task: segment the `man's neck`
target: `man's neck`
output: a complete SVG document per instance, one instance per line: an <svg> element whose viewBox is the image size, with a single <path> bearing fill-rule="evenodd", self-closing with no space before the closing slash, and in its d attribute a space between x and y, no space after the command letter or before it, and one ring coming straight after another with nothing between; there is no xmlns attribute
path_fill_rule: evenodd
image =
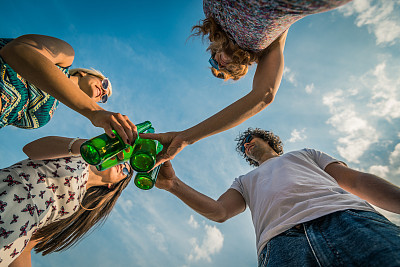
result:
<svg viewBox="0 0 400 267"><path fill-rule="evenodd" d="M264 153L260 160L258 160L259 165L260 165L264 162L270 159L275 157L279 157L279 155L274 151L271 151Z"/></svg>

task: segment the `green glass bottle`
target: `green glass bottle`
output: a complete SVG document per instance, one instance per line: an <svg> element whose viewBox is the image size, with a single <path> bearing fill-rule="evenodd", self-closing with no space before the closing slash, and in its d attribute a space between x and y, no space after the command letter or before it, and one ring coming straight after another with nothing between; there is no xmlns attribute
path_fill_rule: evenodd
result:
<svg viewBox="0 0 400 267"><path fill-rule="evenodd" d="M106 160L102 163L98 165L96 165L96 169L99 171L103 171L112 167L123 163L129 160L133 152L133 147L135 146L127 146L129 147L129 151L128 149L123 150L123 159L119 159L116 155Z"/></svg>
<svg viewBox="0 0 400 267"><path fill-rule="evenodd" d="M157 140L138 138L135 144L134 152L133 152L130 160L131 166L135 171L140 172L146 172L152 169L156 162L156 155L162 150L162 146ZM154 133L154 128L151 127L146 131L150 133Z"/></svg>
<svg viewBox="0 0 400 267"><path fill-rule="evenodd" d="M161 165L159 165L151 171L149 172L137 172L137 173L134 180L135 185L139 188L144 190L148 190L152 188L155 185L159 171L161 167ZM163 149L163 145L157 141L156 142L157 147L156 150L156 154L160 153Z"/></svg>
<svg viewBox="0 0 400 267"><path fill-rule="evenodd" d="M114 156L120 152L130 147L131 151L135 151L133 147L126 144L124 142L115 130L112 130L116 137L112 138L105 133L86 141L81 145L80 150L82 157L88 164L93 165L97 165L101 164L108 159ZM143 132L151 127L151 121L146 121L137 125L137 132Z"/></svg>
<svg viewBox="0 0 400 267"><path fill-rule="evenodd" d="M137 187L144 190L148 190L154 187L154 186L156 182L159 171L161 167L161 165L159 165L151 171L149 172L138 172L135 177L134 182Z"/></svg>
<svg viewBox="0 0 400 267"><path fill-rule="evenodd" d="M106 160L102 163L96 166L96 170L102 171L122 163L128 161L129 161L134 150L135 145L137 140L138 140L139 136L138 136L133 146L126 146L130 149L127 152L127 149L123 150L123 159L120 159L116 156L110 158ZM146 121L144 122L136 125L138 133L142 133L148 130L152 126L150 122Z"/></svg>

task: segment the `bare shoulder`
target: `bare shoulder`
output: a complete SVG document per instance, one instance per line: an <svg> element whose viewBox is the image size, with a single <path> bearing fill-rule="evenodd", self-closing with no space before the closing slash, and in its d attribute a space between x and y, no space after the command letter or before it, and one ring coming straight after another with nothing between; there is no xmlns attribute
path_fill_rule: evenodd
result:
<svg viewBox="0 0 400 267"><path fill-rule="evenodd" d="M32 34L26 34L18 37L6 45L2 50L4 49L4 52L14 53L18 53L22 49L26 48L37 51L50 60L55 64L63 67L67 67L71 65L73 61L75 53L73 48L70 44L65 41L58 38L44 35Z"/></svg>

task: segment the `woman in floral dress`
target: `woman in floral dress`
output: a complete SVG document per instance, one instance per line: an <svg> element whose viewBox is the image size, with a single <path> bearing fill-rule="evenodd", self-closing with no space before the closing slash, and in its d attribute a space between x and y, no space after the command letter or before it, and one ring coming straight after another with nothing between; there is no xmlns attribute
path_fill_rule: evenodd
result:
<svg viewBox="0 0 400 267"><path fill-rule="evenodd" d="M36 251L45 254L66 249L77 242L96 224L104 220L111 211L122 191L128 184L132 176L132 172L128 164L122 164L100 172L93 166L88 165L79 155L80 145L86 140L52 136L39 139L28 144L24 148L24 152L30 157L9 167L0 170L0 266L30 266L30 251L34 246Z"/></svg>

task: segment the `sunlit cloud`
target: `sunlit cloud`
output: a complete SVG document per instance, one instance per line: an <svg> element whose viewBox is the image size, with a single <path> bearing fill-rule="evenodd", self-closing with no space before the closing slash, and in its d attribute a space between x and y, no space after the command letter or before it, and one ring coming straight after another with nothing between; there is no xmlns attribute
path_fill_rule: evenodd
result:
<svg viewBox="0 0 400 267"><path fill-rule="evenodd" d="M390 154L389 159L390 164L395 168L394 172L398 174L399 172L400 174L400 143L396 145L393 152Z"/></svg>
<svg viewBox="0 0 400 267"><path fill-rule="evenodd" d="M154 240L157 246L157 247L160 251L167 252L167 249L165 237L163 233L162 233L158 230L157 229L155 225L148 225L147 228L147 230L152 239Z"/></svg>
<svg viewBox="0 0 400 267"><path fill-rule="evenodd" d="M313 92L314 88L314 84L312 83L307 85L306 84L305 90L307 94L311 94Z"/></svg>
<svg viewBox="0 0 400 267"><path fill-rule="evenodd" d="M128 212L132 209L133 205L132 201L129 199L125 199L122 201L120 201L118 202L119 208L120 206L125 213L130 213Z"/></svg>
<svg viewBox="0 0 400 267"><path fill-rule="evenodd" d="M368 171L370 173L376 175L380 177L386 177L389 172L389 167L387 166L378 165L374 165L370 167Z"/></svg>
<svg viewBox="0 0 400 267"><path fill-rule="evenodd" d="M378 64L374 70L370 72L361 79L367 88L367 86L371 87L372 92L372 96L369 105L373 110L372 114L379 117L390 118L394 119L396 118L400 118L400 96L399 92L400 86L400 79L398 75L399 68L397 68L394 66L390 66L391 72L388 70L386 62L381 62L383 63ZM391 73L393 77L389 77L389 73Z"/></svg>
<svg viewBox="0 0 400 267"><path fill-rule="evenodd" d="M296 75L290 68L286 67L284 67L283 76L286 79L292 84L295 86L297 86L297 82Z"/></svg>
<svg viewBox="0 0 400 267"><path fill-rule="evenodd" d="M304 135L305 129L301 129L301 130L294 129L291 133L291 137L290 138L287 142L292 143L297 141L301 141L306 139L307 138L305 134Z"/></svg>
<svg viewBox="0 0 400 267"><path fill-rule="evenodd" d="M189 260L192 261L206 260L207 262L211 262L211 256L216 253L217 253L222 249L223 245L224 238L222 234L219 229L215 226L205 225L205 235L200 245L196 238L192 238L190 241L193 247L192 251L188 257Z"/></svg>
<svg viewBox="0 0 400 267"><path fill-rule="evenodd" d="M394 1L380 0L376 1L366 0L355 0L350 3L338 9L346 16L350 16L352 15L356 16L355 23L358 27L367 26L368 30L375 35L377 44L387 44L392 45L400 40L400 1Z"/></svg>
<svg viewBox="0 0 400 267"><path fill-rule="evenodd" d="M371 126L367 120L362 118L360 114L356 111L355 104L345 97L345 93L341 90L337 90L331 93L330 93L323 97L323 103L328 106L332 116L328 119L327 123L332 125L336 131L341 136L338 140L339 145L337 147L339 154L347 160L351 162L358 163L358 160L369 147L372 143L377 142L379 136L375 128Z"/></svg>
<svg viewBox="0 0 400 267"><path fill-rule="evenodd" d="M351 162L359 163L359 159L369 148L372 144L384 139L387 134L381 126L385 123L397 123L393 120L400 118L400 79L398 75L400 68L398 64L388 60L379 63L373 68L362 75L358 77L351 76L346 83L346 89L336 89L327 94L323 98L323 104L329 107L331 116L326 122L334 127L333 133L338 136L337 144L337 150L343 158Z"/></svg>
<svg viewBox="0 0 400 267"><path fill-rule="evenodd" d="M188 224L195 229L197 229L199 226L198 222L195 220L193 215L190 215L190 220L189 218Z"/></svg>

